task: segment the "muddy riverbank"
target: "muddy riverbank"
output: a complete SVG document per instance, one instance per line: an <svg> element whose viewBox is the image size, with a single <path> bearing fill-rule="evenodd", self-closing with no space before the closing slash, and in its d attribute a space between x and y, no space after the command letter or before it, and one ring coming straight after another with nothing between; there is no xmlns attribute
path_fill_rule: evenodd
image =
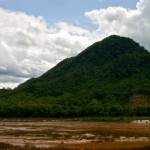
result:
<svg viewBox="0 0 150 150"><path fill-rule="evenodd" d="M63 149L61 148L80 149L114 149L127 148L125 149L134 148L138 148L148 146L150 146L150 124L146 123L145 124L131 123L106 122L94 122L90 121L86 122L78 121L65 121L53 120L49 121L45 120L38 121L18 120L0 120L0 143L10 144L14 146L20 146L22 147L27 146L31 147L33 146L39 148L56 148Z"/></svg>

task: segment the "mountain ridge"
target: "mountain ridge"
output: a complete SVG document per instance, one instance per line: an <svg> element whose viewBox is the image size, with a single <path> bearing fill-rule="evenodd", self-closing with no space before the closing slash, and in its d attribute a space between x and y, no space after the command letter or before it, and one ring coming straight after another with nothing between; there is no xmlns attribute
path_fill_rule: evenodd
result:
<svg viewBox="0 0 150 150"><path fill-rule="evenodd" d="M41 77L37 78L37 81L52 80L56 80L53 78L57 77L57 78L68 74L66 73L71 72L71 75L80 76L81 79L83 74L87 74L89 79L91 75L93 79L93 76L101 78L102 78L103 81L105 77L109 77L110 75L116 77L116 78L123 77L142 72L144 65L143 65L145 61L149 61L148 62L149 67L150 62L148 58L146 59L145 54L149 54L150 53L143 48L139 46L139 44L128 38L121 37L119 36L113 35L107 38L106 38L100 42L96 42L91 46L86 49L75 57L69 58L64 60L57 65L42 75ZM140 56L143 52L144 54L144 58ZM135 45L139 49L134 50ZM138 57L138 61L137 62L136 57ZM131 68L127 67L128 64ZM107 44L107 47L104 46ZM113 47L113 50L110 49ZM122 42L123 40L123 43L119 43ZM120 66L117 65L119 64ZM34 81L35 82L36 78Z"/></svg>

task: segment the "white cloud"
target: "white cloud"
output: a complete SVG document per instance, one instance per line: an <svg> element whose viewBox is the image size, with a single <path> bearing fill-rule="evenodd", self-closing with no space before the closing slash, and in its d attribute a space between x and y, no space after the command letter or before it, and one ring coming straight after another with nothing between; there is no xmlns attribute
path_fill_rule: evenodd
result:
<svg viewBox="0 0 150 150"><path fill-rule="evenodd" d="M14 88L20 84L21 82L25 82L25 79L20 77L21 78L11 76L1 75L0 76L0 87L3 88L8 88L9 87Z"/></svg>
<svg viewBox="0 0 150 150"><path fill-rule="evenodd" d="M20 12L14 12L4 9L0 9L0 19L1 17L0 26L0 58L1 56L0 63L0 78L4 78L5 75L5 80L0 80L0 87L4 87L9 86L13 87L24 81L29 78L36 77L40 75L52 67L61 60L68 57L75 55L93 42L90 38L91 33L87 30L72 25L67 23L61 22L58 23L53 26L48 26L46 22L42 17L38 17L30 16L24 13ZM16 80L17 78L22 80ZM14 82L14 77L15 79L16 82ZM6 76L8 80L10 81L6 80Z"/></svg>
<svg viewBox="0 0 150 150"><path fill-rule="evenodd" d="M14 12L4 9L0 9L0 19L1 17L0 26L0 88L5 87L14 87L28 79L32 77L36 77L40 75L55 65L64 58L74 56L80 52L89 45L96 41L100 40L106 36L113 34L117 34L130 37L134 39L143 45L150 50L150 13L149 15L150 1L148 0L140 0L137 4L136 9L132 10L121 7L110 7L106 9L94 10L85 13L85 15L91 19L93 23L97 24L98 28L92 32L82 28L78 26L75 26L65 22L60 22L50 27L42 17L36 17L20 12Z"/></svg>
<svg viewBox="0 0 150 150"><path fill-rule="evenodd" d="M128 36L132 38L140 43L148 49L150 49L150 41L149 43L150 35L150 15L149 11L150 5L150 1L148 0L140 0L137 4L135 10L132 10L121 7L108 7L107 9L93 10L85 13L86 16L90 18L93 22L99 26L98 31L99 33L112 34L117 34L125 36Z"/></svg>

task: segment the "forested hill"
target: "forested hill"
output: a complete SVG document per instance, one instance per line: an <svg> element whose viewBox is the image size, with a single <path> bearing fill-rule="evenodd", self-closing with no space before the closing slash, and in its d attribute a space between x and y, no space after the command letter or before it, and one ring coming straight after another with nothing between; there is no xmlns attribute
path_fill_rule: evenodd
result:
<svg viewBox="0 0 150 150"><path fill-rule="evenodd" d="M15 111L14 115L23 116L84 116L117 115L150 115L150 53L133 40L129 38L112 35L99 42L93 44L75 57L69 58L64 60L48 71L40 77L31 79L24 83L14 90L0 97L0 107L5 107L7 111L11 112ZM1 110L0 115L4 117L6 112ZM13 113L9 113L5 116L13 116Z"/></svg>

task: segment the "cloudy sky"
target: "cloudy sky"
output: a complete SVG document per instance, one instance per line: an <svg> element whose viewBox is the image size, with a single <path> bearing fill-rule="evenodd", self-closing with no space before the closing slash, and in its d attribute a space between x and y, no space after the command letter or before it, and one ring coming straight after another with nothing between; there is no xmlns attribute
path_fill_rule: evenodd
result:
<svg viewBox="0 0 150 150"><path fill-rule="evenodd" d="M112 34L117 34L130 37L138 42L147 49L150 49L150 0L0 0L0 88L6 87L10 87L12 88L32 77L37 77L55 65L60 61L67 57L75 56L76 55L92 43Z"/></svg>

